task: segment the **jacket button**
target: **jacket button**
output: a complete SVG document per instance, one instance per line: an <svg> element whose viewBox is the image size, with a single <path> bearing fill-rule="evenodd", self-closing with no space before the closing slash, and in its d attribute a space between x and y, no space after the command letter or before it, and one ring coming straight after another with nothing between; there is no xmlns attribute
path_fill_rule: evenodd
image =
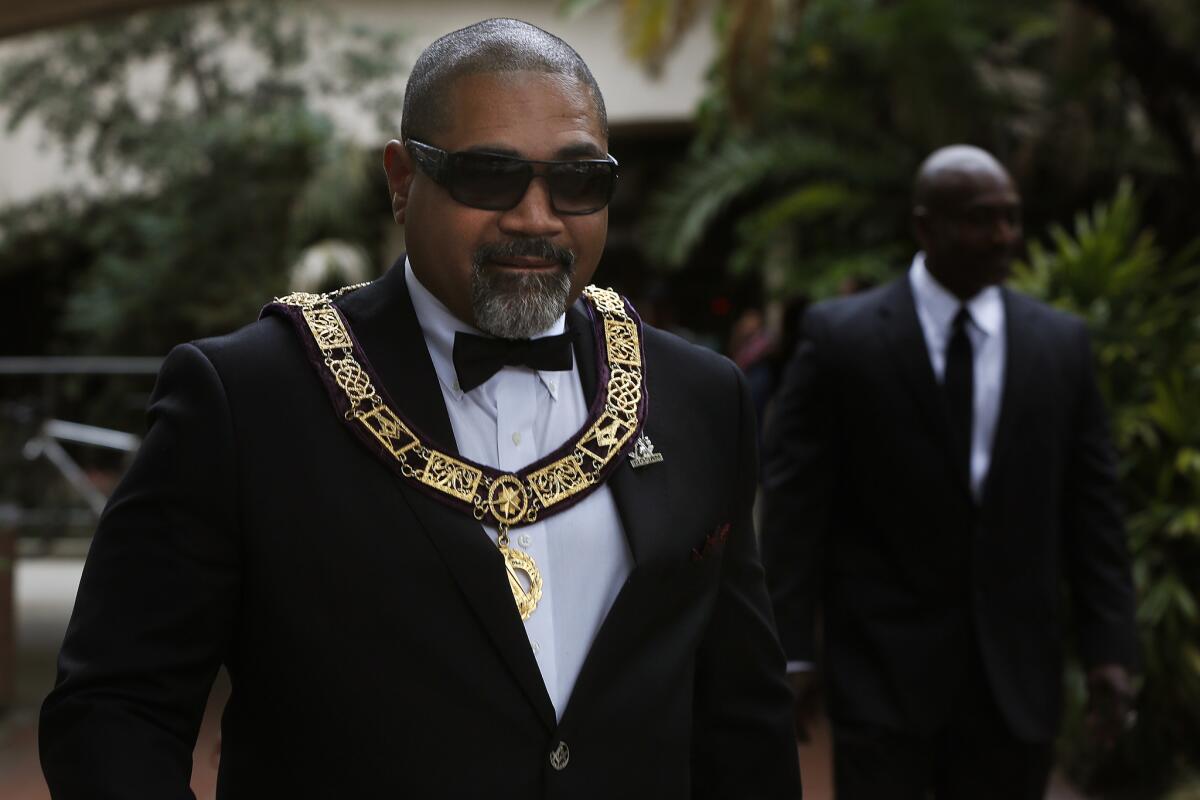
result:
<svg viewBox="0 0 1200 800"><path fill-rule="evenodd" d="M555 770L560 771L566 768L569 762L570 755L569 750L565 742L559 741L558 745L550 754L550 764Z"/></svg>

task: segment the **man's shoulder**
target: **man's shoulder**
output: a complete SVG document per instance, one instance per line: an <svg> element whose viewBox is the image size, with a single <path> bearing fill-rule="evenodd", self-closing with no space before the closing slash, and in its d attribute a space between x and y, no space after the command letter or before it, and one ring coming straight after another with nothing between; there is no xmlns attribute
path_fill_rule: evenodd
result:
<svg viewBox="0 0 1200 800"><path fill-rule="evenodd" d="M1086 332L1087 322L1077 314L1055 306L1011 287L1003 287L1002 291L1008 317L1018 319L1025 318L1044 326L1052 332L1076 335Z"/></svg>
<svg viewBox="0 0 1200 800"><path fill-rule="evenodd" d="M900 276L892 281L857 294L825 300L815 304L806 311L806 323L833 334L855 330L883 313L894 313L912 302L907 276ZM1086 322L1078 315L1054 306L1014 288L1000 287L1007 315L1018 320L1024 319L1046 327L1050 332L1077 335L1086 330Z"/></svg>
<svg viewBox="0 0 1200 800"><path fill-rule="evenodd" d="M1077 314L1055 306L1006 286L1003 290L1009 341L1019 336L1027 349L1049 356L1059 369L1070 372L1080 365L1085 365L1090 361L1092 349L1090 327L1085 319Z"/></svg>
<svg viewBox="0 0 1200 800"><path fill-rule="evenodd" d="M804 328L809 337L818 331L835 338L856 334L886 311L898 309L906 302L911 304L911 294L908 289L907 276L902 276L887 283L856 294L818 301L805 311Z"/></svg>
<svg viewBox="0 0 1200 800"><path fill-rule="evenodd" d="M271 301L268 297L268 304L259 318L232 332L191 342L219 367L252 365L260 369L268 369L273 365L291 364L292 357L303 356L305 352L299 329L282 314L266 311ZM340 307L366 314L373 313L383 291L377 280L334 301Z"/></svg>
<svg viewBox="0 0 1200 800"><path fill-rule="evenodd" d="M693 343L679 335L644 323L643 332L648 356L668 361L673 364L692 371L727 370L730 362L726 357L707 347Z"/></svg>
<svg viewBox="0 0 1200 800"><path fill-rule="evenodd" d="M195 340L189 343L197 348L218 367L257 363L263 365L273 363L293 352L299 352L299 341L291 324L281 316L265 315L231 333Z"/></svg>
<svg viewBox="0 0 1200 800"><path fill-rule="evenodd" d="M741 373L727 357L711 349L691 342L676 334L650 326L643 326L647 376L652 396L661 399L668 396L697 405L719 404L736 392Z"/></svg>

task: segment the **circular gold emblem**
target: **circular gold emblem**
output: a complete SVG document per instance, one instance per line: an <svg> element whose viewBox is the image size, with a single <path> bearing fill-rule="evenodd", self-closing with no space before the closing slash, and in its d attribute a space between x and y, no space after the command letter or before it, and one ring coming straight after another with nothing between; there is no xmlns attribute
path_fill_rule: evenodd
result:
<svg viewBox="0 0 1200 800"><path fill-rule="evenodd" d="M494 480L489 489L488 498L488 506L493 516L501 523L505 525L512 525L522 521L529 501L524 487L517 478L511 475L504 475Z"/></svg>

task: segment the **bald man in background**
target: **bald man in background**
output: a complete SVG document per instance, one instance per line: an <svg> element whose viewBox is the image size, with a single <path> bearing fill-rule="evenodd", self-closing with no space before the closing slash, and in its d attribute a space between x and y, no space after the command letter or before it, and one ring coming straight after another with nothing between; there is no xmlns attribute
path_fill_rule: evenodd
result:
<svg viewBox="0 0 1200 800"><path fill-rule="evenodd" d="M767 430L763 546L771 594L794 685L802 699L823 672L835 743L835 781L839 800L878 798L1043 798L1062 701L1061 582L1071 587L1071 622L1088 676L1091 730L1106 743L1133 721L1130 671L1136 661L1133 590L1117 494L1115 460L1084 322L1001 286L1021 241L1020 198L1009 173L987 152L961 144L936 151L921 166L914 187L913 225L921 248L904 277L870 292L817 305L806 316L804 337L785 377Z"/></svg>

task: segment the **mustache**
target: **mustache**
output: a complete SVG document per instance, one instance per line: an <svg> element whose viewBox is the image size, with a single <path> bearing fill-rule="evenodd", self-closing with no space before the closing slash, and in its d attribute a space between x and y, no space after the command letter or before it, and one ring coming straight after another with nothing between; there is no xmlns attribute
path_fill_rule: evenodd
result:
<svg viewBox="0 0 1200 800"><path fill-rule="evenodd" d="M477 248L474 254L474 260L477 267L490 260L502 260L521 257L537 259L557 263L563 270L568 272L572 270L576 255L571 249L559 246L544 238L506 240L502 242L484 244Z"/></svg>

